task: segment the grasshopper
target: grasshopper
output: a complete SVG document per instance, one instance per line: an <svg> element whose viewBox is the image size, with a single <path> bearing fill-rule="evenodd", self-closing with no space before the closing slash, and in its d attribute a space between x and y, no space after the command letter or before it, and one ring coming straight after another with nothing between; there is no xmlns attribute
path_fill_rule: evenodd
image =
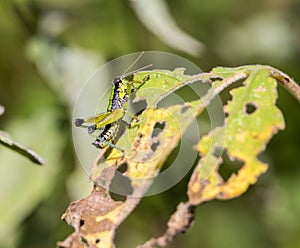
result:
<svg viewBox="0 0 300 248"><path fill-rule="evenodd" d="M109 146L118 150L123 153L125 153L123 149L112 143L117 134L120 126L120 122L127 112L129 98L132 93L136 92L138 88L144 84L151 77L147 74L141 81L137 81L133 80L133 74L146 68L147 68L153 65L146 66L137 70L127 73L132 66L140 59L143 54L142 52L135 60L126 70L121 76L115 78L112 83L113 83L109 100L109 103L106 112L97 114L95 116L83 118L77 118L75 121L75 126L87 128L89 135L93 133L97 130L101 130L101 133L97 136L95 141L92 143L97 149L102 149ZM132 113L131 115L136 118ZM134 86L138 84L138 87Z"/></svg>

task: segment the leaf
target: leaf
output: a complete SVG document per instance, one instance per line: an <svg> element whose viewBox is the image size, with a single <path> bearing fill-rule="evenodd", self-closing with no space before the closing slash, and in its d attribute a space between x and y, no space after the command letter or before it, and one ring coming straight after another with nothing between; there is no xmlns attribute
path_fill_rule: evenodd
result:
<svg viewBox="0 0 300 248"><path fill-rule="evenodd" d="M246 191L250 184L254 184L259 176L267 170L267 165L258 160L257 156L265 149L266 144L275 133L284 128L284 120L280 111L275 105L277 97L276 80L270 76L270 71L262 68L258 68L250 72L248 78L244 81L244 85L231 91L232 99L224 108L228 116L225 120L224 126L216 128L201 139L198 145L198 149L202 157L191 178L188 190L189 201L195 205L215 198L220 199L228 199L239 196ZM244 162L243 167L238 171L237 175L232 175L225 183L219 174L218 169L221 163L221 159L216 154L217 149L226 151L231 159L235 159ZM232 74L227 70L218 69L220 74L224 76Z"/></svg>
<svg viewBox="0 0 300 248"><path fill-rule="evenodd" d="M20 144L10 139L7 134L2 131L0 131L0 143L5 146L16 152L25 157L26 157L36 164L40 165L44 165L45 163L44 159L32 150L28 148L27 148Z"/></svg>
<svg viewBox="0 0 300 248"><path fill-rule="evenodd" d="M134 103L142 100L146 100L147 106L150 107L156 107L157 103L170 94L176 90L188 84L190 84L200 79L199 77L191 76L184 74L184 68L178 68L173 71L163 70L144 71L136 74L134 78L135 80L140 81L147 75L150 75L150 80L142 87L138 90L134 99Z"/></svg>
<svg viewBox="0 0 300 248"><path fill-rule="evenodd" d="M132 185L137 186L136 191L131 195L140 196L145 190L140 191L141 184L145 183L145 178L151 179L150 181L155 177L167 157L177 145L183 133L194 118L195 113L199 113L203 110L205 105L201 99L193 102L173 106L166 108L154 108L159 101L175 90L188 84L202 79L202 75L190 76L184 75L182 69L178 69L173 71L160 70L144 72L140 72L135 75L134 80L140 80L149 74L150 78L145 85L139 89L134 100L136 102L145 99L148 106L146 110L139 116L140 122L134 127L126 130L116 145L124 149L126 156L120 159L120 152L115 149L106 157L105 161L99 161L95 164L101 163L101 167L97 165L92 168L91 179L96 182L105 187L109 185L111 181L105 181L106 173L106 168L115 168L124 163L127 164L127 169L126 176L131 179ZM155 137L152 136L155 125L159 123L164 125L163 131ZM153 143L157 144L156 150L150 147ZM115 158L119 158L116 166Z"/></svg>
<svg viewBox="0 0 300 248"><path fill-rule="evenodd" d="M244 192L251 183L255 183L258 176L266 170L266 165L257 160L255 154L263 151L269 138L280 129L284 127L283 119L280 111L276 108L275 103L277 96L275 78L280 83L300 102L300 87L289 76L278 70L268 66L244 66L236 68L225 68L221 67L213 69L210 73L203 74L203 79L209 80L213 80L211 91L207 93L203 99L210 97L235 82L242 80L244 81L245 86L232 91L233 99L224 109L229 113L224 126L216 128L201 139L198 145L198 149L203 156L195 170L189 183L188 190L189 201L184 203L179 203L177 209L168 222L166 231L160 236L156 238L151 238L138 248L148 248L158 246L164 247L169 243L179 234L186 231L191 225L187 220L192 220L194 216L192 211L194 207L202 202L216 198L223 199L228 199L236 197ZM226 183L217 171L222 161L219 155L224 150L231 151L231 159L245 159L246 162L239 172L237 176L233 175ZM256 112L257 109L248 105L247 100L251 100L259 103L260 110ZM251 136L256 128L262 135L259 145L252 140L257 141L257 135ZM239 139L242 136L236 136L236 131L249 135L241 135L249 138L246 144ZM261 122L264 118L264 111L270 111L265 122ZM249 131L244 126L250 122ZM255 113L260 117L255 119L255 115L249 117Z"/></svg>
<svg viewBox="0 0 300 248"><path fill-rule="evenodd" d="M125 157L117 149L113 149L109 154L104 157L105 150L101 151L92 166L90 179L94 181L95 185L95 192L91 194L96 194L100 192L105 196L102 201L88 208L93 208L97 213L101 209L105 209L106 203L112 201L109 194L109 188L112 180L117 174L116 170L125 163L127 170L121 174L129 179L132 192L127 196L125 201L103 212L91 219L87 218L86 213L78 213L77 208L78 201L71 204L64 217L77 231L63 242L59 243L59 247L68 247L71 238L78 246L82 245L82 239L91 246L106 247L113 247L113 239L116 229L131 212L139 202L142 196L146 193L168 156L177 145L183 134L187 129L192 120L203 111L210 102L224 87L217 84L210 88L204 97L198 100L168 107L155 108L158 102L173 91L190 83L197 81L201 82L207 80L209 75L204 73L191 76L184 75L182 69L171 72L160 70L158 71L140 72L134 75L134 80L138 80L143 78L149 73L150 79L138 91L134 101L145 99L148 105L145 111L139 116L140 122L125 131L115 144L125 150ZM97 232L97 240L94 235L89 235L88 231L95 221L95 217L97 221L109 221L109 228L102 231ZM243 72L224 81L228 84L245 77L245 73ZM153 135L154 129L157 123L164 125L162 130L158 135ZM89 204L91 198L87 197L79 204ZM168 89L159 91L155 94L151 94L152 89ZM106 243L99 244L95 241L104 239ZM78 222L78 218L84 220L84 224ZM153 144L156 144L156 148L153 148ZM90 230L92 234L95 231Z"/></svg>
<svg viewBox="0 0 300 248"><path fill-rule="evenodd" d="M245 192L249 185L255 183L257 179L268 167L256 158L265 148L266 142L280 129L284 129L284 122L281 112L275 105L277 97L276 82L272 77L274 71L268 67L260 66L247 66L235 68L215 68L209 73L202 73L192 76L184 75L182 69L171 71L160 70L139 72L134 75L134 80L139 81L149 74L150 78L137 92L134 101L146 100L147 107L139 117L139 122L126 129L115 145L125 150L125 157L118 149L102 150L92 165L90 178L94 181L94 189L91 195L70 205L63 218L77 230L64 241L58 243L59 247L80 247L85 244L95 247L114 247L113 239L117 228L133 210L147 191L159 172L168 156L177 145L193 119L199 115L220 92L233 83L243 81L244 85L231 91L232 99L224 108L228 115L223 126L214 129L199 141L197 148L202 157L194 171L188 186L189 202L180 204L168 223L168 227L165 233L160 237L151 239L140 247L152 247L156 245L165 246L180 233L186 231L192 224L194 207L202 202L217 198L222 199L228 199L236 197ZM159 101L175 90L195 81L210 82L211 86L202 98L194 101L167 107L157 107ZM237 175L233 175L225 182L219 174L218 169L222 161L218 154L225 150L229 157L244 163ZM112 180L121 175L129 180L131 191L123 202L112 200L109 193ZM154 134L155 127L158 123L162 128L160 132ZM124 165L126 169L120 172L116 170Z"/></svg>
<svg viewBox="0 0 300 248"><path fill-rule="evenodd" d="M153 108L158 102L173 91L193 81L201 80L202 74L193 77L184 75L182 70L176 70L172 72L168 71L158 71L140 72L136 74L134 80L143 79L145 75L150 74L150 79L137 93L135 101L145 99L149 105L147 109L139 116L140 122L132 128L127 129L115 145L124 148L126 156L122 157L119 151L114 149L104 158L102 156L105 151L101 151L92 168L91 174L91 178L97 186L92 194L98 194L102 191L103 199L99 205L99 201L91 207L100 213L92 219L87 218L85 213L78 214L77 208L71 207L74 204L79 207L76 202L72 204L64 216L77 231L72 237L80 246L82 241L79 237L84 237L85 242L91 245L97 245L97 240L107 240L101 247L112 247L114 234L116 229L120 224L136 206L149 187L170 153L176 146L180 140L183 133L194 118L195 113L199 113L204 109L205 105L202 101L198 100L193 102L173 106L166 108ZM100 209L106 209L105 204L112 201L109 195L109 187L118 167L123 164L127 164L127 170L122 174L130 180L132 189L132 193L128 195L125 201L101 212ZM89 229L96 220L105 223L109 223L110 228L97 232L97 238L96 240L94 235L86 235L87 230L94 231ZM156 136L152 136L154 128L157 123L164 124L164 129ZM79 225L72 216L76 216L85 222L83 225ZM68 247L68 238L58 245L61 247ZM83 199L80 205L90 203L90 197ZM149 93L154 89L166 89L153 94ZM153 143L157 144L157 148L153 149Z"/></svg>

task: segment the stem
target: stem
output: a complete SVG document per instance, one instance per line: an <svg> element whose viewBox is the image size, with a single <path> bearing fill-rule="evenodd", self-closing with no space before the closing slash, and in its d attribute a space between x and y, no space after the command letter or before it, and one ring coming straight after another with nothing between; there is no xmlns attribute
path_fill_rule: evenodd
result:
<svg viewBox="0 0 300 248"><path fill-rule="evenodd" d="M300 86L291 78L286 74L282 72L277 69L268 66L266 67L270 70L272 77L279 81L283 86L285 88L297 99L300 104Z"/></svg>

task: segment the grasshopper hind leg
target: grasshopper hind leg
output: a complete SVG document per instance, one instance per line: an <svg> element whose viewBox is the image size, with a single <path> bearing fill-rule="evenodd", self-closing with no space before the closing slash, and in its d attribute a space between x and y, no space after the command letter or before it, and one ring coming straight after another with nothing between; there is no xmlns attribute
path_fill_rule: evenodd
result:
<svg viewBox="0 0 300 248"><path fill-rule="evenodd" d="M122 153L123 156L124 154L124 149L121 148L110 142L99 137L97 137L97 139L91 144L93 145L97 148L99 149L103 149L106 145L111 146L109 147L114 148L116 149Z"/></svg>
<svg viewBox="0 0 300 248"><path fill-rule="evenodd" d="M75 119L75 126L77 127L81 127L84 123L85 122L84 119L80 118L76 118L78 119Z"/></svg>
<svg viewBox="0 0 300 248"><path fill-rule="evenodd" d="M87 127L88 129L88 134L90 134L94 133L97 129L96 123L95 125L92 125Z"/></svg>
<svg viewBox="0 0 300 248"><path fill-rule="evenodd" d="M84 124L87 122L85 120L81 118L77 118L76 120L75 118L75 126L78 127L86 128L88 129L88 133L90 134L94 133L97 129L97 125L96 124L92 125L88 125Z"/></svg>

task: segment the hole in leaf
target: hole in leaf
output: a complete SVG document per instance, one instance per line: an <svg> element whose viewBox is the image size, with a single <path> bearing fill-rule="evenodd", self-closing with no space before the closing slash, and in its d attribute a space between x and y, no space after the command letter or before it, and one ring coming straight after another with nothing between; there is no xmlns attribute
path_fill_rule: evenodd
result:
<svg viewBox="0 0 300 248"><path fill-rule="evenodd" d="M216 76L215 77L211 77L210 80L212 82L218 81L222 81L224 78Z"/></svg>
<svg viewBox="0 0 300 248"><path fill-rule="evenodd" d="M158 136L160 132L162 132L165 127L165 122L157 122L154 127L152 133L151 137L153 138Z"/></svg>
<svg viewBox="0 0 300 248"><path fill-rule="evenodd" d="M96 240L95 238L95 242L97 245L100 241L100 239L98 237Z"/></svg>
<svg viewBox="0 0 300 248"><path fill-rule="evenodd" d="M253 103L247 103L245 106L245 113L250 115L251 114L255 112L257 108L255 104Z"/></svg>
<svg viewBox="0 0 300 248"><path fill-rule="evenodd" d="M124 163L120 165L117 170L118 172L122 173L126 172L128 167L127 163Z"/></svg>
<svg viewBox="0 0 300 248"><path fill-rule="evenodd" d="M81 237L81 242L87 246L88 248L89 246L89 244L87 240L83 237Z"/></svg>
<svg viewBox="0 0 300 248"><path fill-rule="evenodd" d="M161 142L158 141L154 142L151 146L152 151L155 151L159 145L160 143Z"/></svg>
<svg viewBox="0 0 300 248"><path fill-rule="evenodd" d="M85 221L84 223L84 220L80 219L79 225L80 227L84 225Z"/></svg>
<svg viewBox="0 0 300 248"><path fill-rule="evenodd" d="M188 107L190 106L187 105L183 106L181 110L181 114L183 114L190 108Z"/></svg>
<svg viewBox="0 0 300 248"><path fill-rule="evenodd" d="M213 155L217 158L221 157L224 151L224 148L220 147L214 147Z"/></svg>
<svg viewBox="0 0 300 248"><path fill-rule="evenodd" d="M115 201L120 201L125 202L126 198L126 195L118 194L114 192L110 192L110 194L111 198Z"/></svg>
<svg viewBox="0 0 300 248"><path fill-rule="evenodd" d="M241 80L239 80L235 82L236 83L230 85L220 93L221 98L224 105L227 105L232 99L232 90L237 89L241 87L244 87L244 82L245 80L243 79Z"/></svg>
<svg viewBox="0 0 300 248"><path fill-rule="evenodd" d="M131 181L128 177L117 171L114 176L111 182L109 190L110 191L110 195L112 198L113 199L117 201L124 201L126 200L126 196L132 194L133 190L132 186L131 185Z"/></svg>
<svg viewBox="0 0 300 248"><path fill-rule="evenodd" d="M243 167L244 163L243 161L236 159L233 160L229 158L227 152L223 152L222 156L223 162L220 166L219 171L218 171L222 178L226 181L229 179L232 174L237 174L239 170Z"/></svg>

